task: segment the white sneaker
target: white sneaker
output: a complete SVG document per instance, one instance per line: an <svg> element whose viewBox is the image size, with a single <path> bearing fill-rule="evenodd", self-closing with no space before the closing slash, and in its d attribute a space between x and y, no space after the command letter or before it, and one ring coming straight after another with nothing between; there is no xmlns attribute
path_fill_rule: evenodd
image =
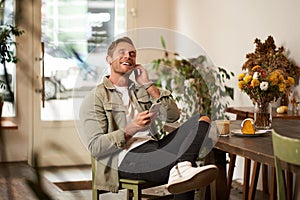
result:
<svg viewBox="0 0 300 200"><path fill-rule="evenodd" d="M170 170L169 181L168 179L167 189L170 193L174 194L178 194L183 193L190 191L195 190L208 185L214 180L216 179L218 172L218 168L214 165L208 165L201 167L192 167L192 166L191 162L185 161L179 163Z"/></svg>

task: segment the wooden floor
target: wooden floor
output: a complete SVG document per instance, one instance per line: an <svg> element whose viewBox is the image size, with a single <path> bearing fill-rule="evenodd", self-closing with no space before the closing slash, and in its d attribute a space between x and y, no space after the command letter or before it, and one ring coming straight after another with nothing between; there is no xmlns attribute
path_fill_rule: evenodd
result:
<svg viewBox="0 0 300 200"><path fill-rule="evenodd" d="M85 176L82 173L88 169L85 167L81 170L82 174L77 172L73 174L76 178L81 176L82 181L77 179L74 181L62 180L62 176L65 179L70 176L72 170L63 169L69 172L59 172L60 174L56 177L60 179L51 178L49 174L45 173L43 169L35 170L27 164L22 162L16 163L0 163L0 200L32 200L47 199L45 196L40 198L39 199L35 193L40 194L44 193L48 195L49 199L62 200L91 200L91 192L90 188L91 184L90 180L86 180L89 175ZM235 183L231 192L230 200L242 200L242 189L240 185ZM261 200L268 199L268 195L264 195L262 192L258 191L256 194L256 199ZM41 173L41 182L39 183L37 178ZM197 195L194 200L198 200ZM30 184L32 187L31 189Z"/></svg>
<svg viewBox="0 0 300 200"><path fill-rule="evenodd" d="M40 185L36 176L39 175L35 172L40 172L40 170L35 170L25 163L0 163L0 200L41 200L39 199L47 200L45 196L39 198L35 193L36 192L39 194L45 193L50 198L47 199L59 200L90 200L92 196L91 194L91 190L76 190L64 191L48 180L42 175ZM30 185L34 185L31 189Z"/></svg>

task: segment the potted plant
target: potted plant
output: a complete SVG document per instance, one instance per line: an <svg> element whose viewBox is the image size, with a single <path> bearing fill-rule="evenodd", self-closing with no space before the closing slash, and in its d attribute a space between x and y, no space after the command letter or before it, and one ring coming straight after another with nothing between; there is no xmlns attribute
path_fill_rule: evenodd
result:
<svg viewBox="0 0 300 200"><path fill-rule="evenodd" d="M152 61L152 67L157 71L157 76L156 85L172 90L176 94L175 100L181 105L182 117L181 121L197 113L207 114L209 116L214 120L227 118L224 111L229 104L227 97L233 98L233 88L225 86L225 81L230 79L234 75L232 72L228 73L225 69L220 67L216 68L210 65L207 65L207 59L205 55L200 55L196 58L187 59L182 57L177 53L170 54L167 50L164 38L161 36L161 43L164 50L164 57L156 59Z"/></svg>

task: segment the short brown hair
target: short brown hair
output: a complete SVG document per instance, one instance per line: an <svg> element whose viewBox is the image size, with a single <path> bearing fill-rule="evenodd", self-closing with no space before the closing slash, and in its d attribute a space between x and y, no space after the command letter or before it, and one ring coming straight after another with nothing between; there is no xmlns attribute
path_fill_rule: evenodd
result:
<svg viewBox="0 0 300 200"><path fill-rule="evenodd" d="M124 37L117 39L111 43L109 47L108 46L107 55L112 56L113 52L115 48L119 43L124 42L128 43L134 46L133 42L132 41L129 37Z"/></svg>

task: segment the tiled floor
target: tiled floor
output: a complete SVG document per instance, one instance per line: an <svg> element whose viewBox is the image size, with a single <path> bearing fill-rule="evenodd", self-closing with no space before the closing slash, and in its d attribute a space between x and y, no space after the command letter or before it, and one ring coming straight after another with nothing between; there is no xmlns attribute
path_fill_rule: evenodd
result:
<svg viewBox="0 0 300 200"><path fill-rule="evenodd" d="M82 190L78 190L64 191L56 186L53 182L59 182L74 181L78 183L91 180L91 174L89 166L83 166L79 167L74 167L68 168L64 167L60 168L46 168L38 170L41 175L41 187L44 192L49 195L51 199L56 200L91 200L91 190L87 189ZM36 182L36 171L25 163L0 163L0 200L39 200L32 191L28 185L28 181ZM242 199L241 187L235 185L231 192L230 200L238 200ZM256 199L261 200L268 199L268 195L264 195L260 192L257 192ZM39 187L35 187L35 191L39 191ZM39 198L44 200L45 198Z"/></svg>

